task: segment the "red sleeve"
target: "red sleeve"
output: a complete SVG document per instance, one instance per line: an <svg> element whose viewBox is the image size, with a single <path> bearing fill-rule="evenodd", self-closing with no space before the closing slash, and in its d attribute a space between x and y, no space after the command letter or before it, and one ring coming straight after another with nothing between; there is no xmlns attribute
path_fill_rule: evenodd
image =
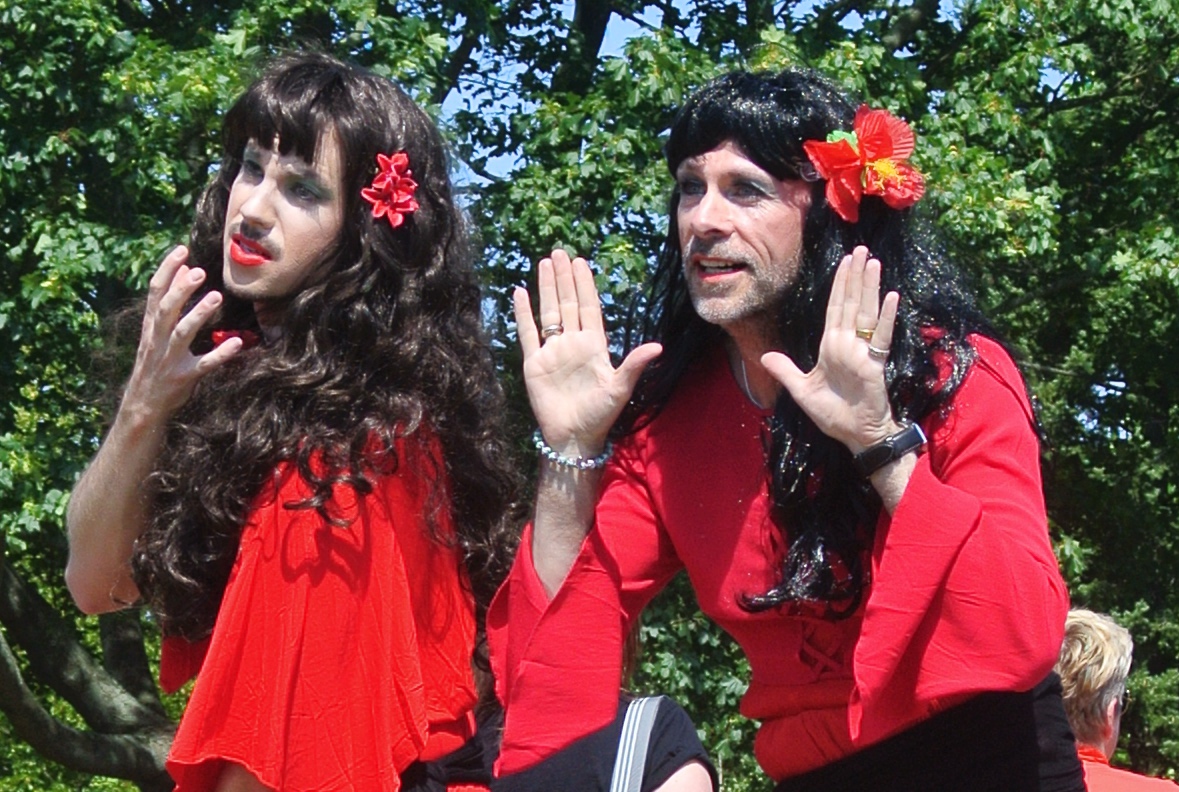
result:
<svg viewBox="0 0 1179 792"><path fill-rule="evenodd" d="M852 738L859 744L874 742L982 690L1028 690L1043 679L1057 659L1069 600L1048 535L1040 474L1039 447L1032 414L1021 379L1012 361L998 345L985 338L971 337L979 356L946 411L928 422L929 448L920 458L895 514L880 517L873 557L872 585L854 658L855 685L850 712Z"/></svg>
<svg viewBox="0 0 1179 792"><path fill-rule="evenodd" d="M206 656L167 763L180 792L206 789L226 759L247 767L266 787L285 790L398 790L399 772L414 760L437 758L459 747L472 734L475 691L470 663L474 632L472 603L463 586L458 552L431 539L424 521L426 486L408 472L377 477L374 492L358 499L348 486L337 487L332 509L350 521L346 528L326 524L314 510L284 509L284 504L304 498L308 488L289 468L277 484L277 495L261 498L243 532L240 553L230 578Z"/></svg>
<svg viewBox="0 0 1179 792"><path fill-rule="evenodd" d="M604 472L595 523L563 584L551 601L534 570L531 548L531 525L526 528L511 574L494 599L486 619L497 694L505 708L505 721L496 776L521 771L612 721L617 713L624 640L644 607L681 567L652 507L635 441L621 445Z"/></svg>

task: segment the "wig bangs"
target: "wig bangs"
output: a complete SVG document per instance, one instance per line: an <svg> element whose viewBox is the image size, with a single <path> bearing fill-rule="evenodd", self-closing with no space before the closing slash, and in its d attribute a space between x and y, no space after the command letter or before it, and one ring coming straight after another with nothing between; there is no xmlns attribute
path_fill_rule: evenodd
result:
<svg viewBox="0 0 1179 792"><path fill-rule="evenodd" d="M700 90L683 109L674 124L665 151L668 165L673 175L684 160L713 150L729 140L737 144L749 159L778 180L801 179L806 160L802 145L805 140L824 139L830 131L849 126L854 113L854 107L840 96L835 88L810 73L789 71L776 75L740 72L722 76Z"/></svg>
<svg viewBox="0 0 1179 792"><path fill-rule="evenodd" d="M346 109L339 106L344 93L340 80L319 73L313 81L297 73L281 74L280 79L260 81L237 102L227 116L225 130L225 150L233 158L238 159L247 143L252 139L262 148L271 149L277 137L280 154L287 156L293 153L306 162L314 162L320 140L334 124L333 119Z"/></svg>

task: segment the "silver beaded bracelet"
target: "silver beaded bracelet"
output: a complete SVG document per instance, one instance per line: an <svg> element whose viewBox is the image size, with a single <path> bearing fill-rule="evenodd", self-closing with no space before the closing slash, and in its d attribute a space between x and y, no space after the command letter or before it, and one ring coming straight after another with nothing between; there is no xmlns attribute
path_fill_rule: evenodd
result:
<svg viewBox="0 0 1179 792"><path fill-rule="evenodd" d="M535 446L541 456L558 466L578 470L594 470L602 468L611 456L613 452L613 444L607 439L604 450L598 455L591 458L566 456L558 452L547 444L540 429L534 431L533 440Z"/></svg>

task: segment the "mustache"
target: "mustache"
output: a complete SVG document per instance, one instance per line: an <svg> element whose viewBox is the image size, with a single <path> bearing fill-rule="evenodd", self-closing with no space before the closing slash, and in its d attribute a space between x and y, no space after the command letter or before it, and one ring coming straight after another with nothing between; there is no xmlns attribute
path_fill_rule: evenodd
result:
<svg viewBox="0 0 1179 792"><path fill-rule="evenodd" d="M270 259L277 259L281 258L282 251L280 247L263 240L264 235L256 228L248 224L239 221L230 225L227 230L227 238L239 235L253 245L261 248Z"/></svg>
<svg viewBox="0 0 1179 792"><path fill-rule="evenodd" d="M709 241L692 238L681 256L686 263L697 257L724 259L743 266L752 266L752 262L745 251L731 249L727 240Z"/></svg>

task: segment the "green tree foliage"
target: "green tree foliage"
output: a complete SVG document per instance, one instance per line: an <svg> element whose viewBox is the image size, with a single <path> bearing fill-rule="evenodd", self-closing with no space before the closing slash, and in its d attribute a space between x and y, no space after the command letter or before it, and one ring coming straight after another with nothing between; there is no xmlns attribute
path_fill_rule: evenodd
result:
<svg viewBox="0 0 1179 792"><path fill-rule="evenodd" d="M704 0L445 1L319 0L0 0L0 340L0 789L167 789L161 763L182 698L161 700L150 677L158 641L150 621L134 613L93 620L77 616L61 584L65 495L102 435L104 375L90 363L102 341L101 322L140 288L168 246L184 240L194 201L213 166L220 115L262 57L281 47L311 42L397 78L441 120L453 142L473 219L482 235L491 320L514 388L518 369L505 292L530 278L531 262L558 243L592 258L620 346L628 312L662 236L670 181L659 152L668 123L684 96L710 76L732 67L814 66L912 121L920 136L916 160L931 180L925 210L942 226L951 252L971 272L993 317L1020 350L1045 423L1046 494L1060 559L1078 603L1120 615L1137 639L1134 707L1125 721L1122 759L1145 772L1174 774L1179 762L1179 374L1169 342L1179 333L1179 240L1171 200L1179 175L1175 109L1179 104L1179 18L1172 0L819 0L808 2ZM749 673L737 649L697 614L689 586L680 580L646 614L635 687L668 691L688 704L721 766L726 790L767 789L750 758L753 726L735 713ZM608 24L636 31L619 56L602 54Z"/></svg>

